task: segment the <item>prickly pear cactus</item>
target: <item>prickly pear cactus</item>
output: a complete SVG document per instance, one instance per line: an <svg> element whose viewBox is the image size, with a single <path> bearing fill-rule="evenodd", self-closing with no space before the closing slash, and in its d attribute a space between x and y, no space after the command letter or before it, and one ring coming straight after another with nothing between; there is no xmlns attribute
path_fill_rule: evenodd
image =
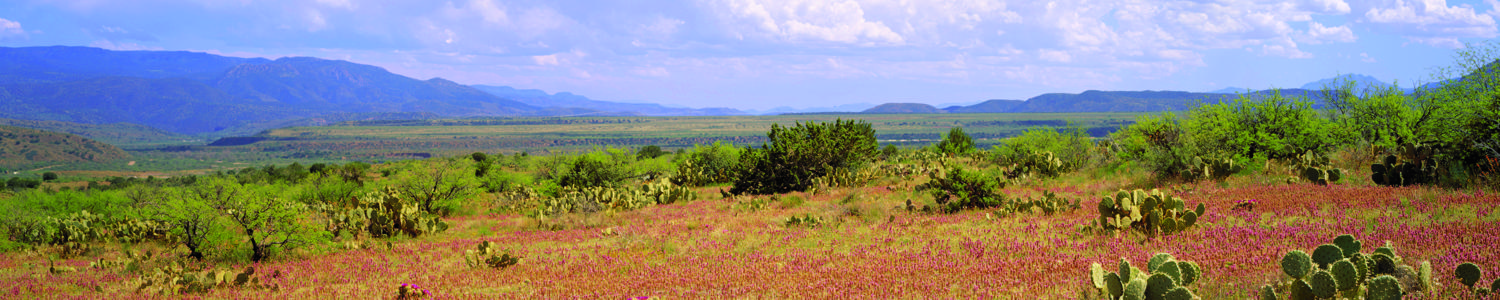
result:
<svg viewBox="0 0 1500 300"><path fill-rule="evenodd" d="M1188 210L1188 205L1180 198L1154 189L1149 192L1137 189L1133 191L1120 190L1113 197L1105 196L1098 205L1100 216L1095 225L1104 231L1128 228L1150 236L1175 233L1193 227L1205 211L1203 204L1199 204L1196 210Z"/></svg>
<svg viewBox="0 0 1500 300"><path fill-rule="evenodd" d="M1399 282L1396 278L1389 275L1383 275L1370 280L1368 288L1366 292L1366 299L1379 300L1392 300L1401 299L1404 295L1402 288Z"/></svg>
<svg viewBox="0 0 1500 300"><path fill-rule="evenodd" d="M1460 282L1472 290L1483 274L1477 264L1466 262L1457 266L1455 273L1456 278L1458 278Z"/></svg>
<svg viewBox="0 0 1500 300"><path fill-rule="evenodd" d="M1285 274L1292 278L1297 279L1305 278L1308 274L1312 267L1311 258L1308 254L1300 250L1294 250L1287 253L1281 260L1281 268L1284 273Z"/></svg>

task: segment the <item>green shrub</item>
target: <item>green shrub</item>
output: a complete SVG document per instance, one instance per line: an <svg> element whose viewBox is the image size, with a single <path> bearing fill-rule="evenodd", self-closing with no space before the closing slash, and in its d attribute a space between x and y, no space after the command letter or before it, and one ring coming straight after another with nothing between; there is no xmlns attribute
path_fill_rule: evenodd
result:
<svg viewBox="0 0 1500 300"><path fill-rule="evenodd" d="M1307 152L1322 154L1327 152L1343 141L1332 122L1318 115L1317 111L1311 108L1312 101L1303 97L1291 98L1282 96L1279 91L1255 98L1243 94L1228 102L1201 105L1193 109L1182 126L1199 144L1206 153L1244 159L1255 157L1264 157L1272 159L1288 159Z"/></svg>
<svg viewBox="0 0 1500 300"><path fill-rule="evenodd" d="M974 171L966 170L960 167L951 167L944 173L937 173L931 174L931 181L918 187L919 190L924 189L928 191L945 212L955 212L966 209L979 209L1004 206L1009 200L998 191L1004 187L1004 182L996 179L996 176Z"/></svg>
<svg viewBox="0 0 1500 300"><path fill-rule="evenodd" d="M944 136L942 140L934 146L939 152L948 155L957 155L969 153L974 150L974 144L970 136L965 133L961 127L953 127L948 134Z"/></svg>
<svg viewBox="0 0 1500 300"><path fill-rule="evenodd" d="M862 121L845 121L840 119L832 123L799 123L791 127L784 127L774 124L768 134L770 144L763 144L761 148L748 148L742 153L733 186L729 192L733 194L770 194L806 190L814 184L812 180L829 174L837 170L854 170L870 162L876 154L877 145L874 132L870 124Z"/></svg>
<svg viewBox="0 0 1500 300"><path fill-rule="evenodd" d="M1057 159L1060 164L1057 168L1057 173L1071 172L1086 167L1096 159L1091 153L1095 145L1092 140L1084 131L1082 127L1072 123L1066 129L1060 130L1046 127L1030 128L1018 136L1007 138L999 145L994 146L991 151L995 161L1002 165L1020 165L1036 162L1035 156L1042 153L1049 153Z"/></svg>

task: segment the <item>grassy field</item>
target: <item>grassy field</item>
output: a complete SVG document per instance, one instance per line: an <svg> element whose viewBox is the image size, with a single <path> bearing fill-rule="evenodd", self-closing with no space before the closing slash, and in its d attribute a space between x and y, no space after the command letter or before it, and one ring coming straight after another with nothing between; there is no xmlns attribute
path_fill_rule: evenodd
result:
<svg viewBox="0 0 1500 300"><path fill-rule="evenodd" d="M1431 262L1437 287L1407 295L1419 299L1470 298L1452 274L1459 262L1478 262L1485 274L1484 285L1500 272L1500 214L1495 213L1500 196L1482 191L1379 187L1357 179L1329 186L1283 183L1287 172L1271 170L1218 182L1162 186L1191 204L1204 203L1208 212L1196 227L1182 233L1151 238L1137 234L1092 232L1086 229L1098 216L1093 208L1102 196L1149 182L1140 171L1127 168L1079 173L1006 187L1001 191L1013 197L1035 197L1046 191L1081 201L1083 208L1049 215L1034 211L1002 216L989 209L947 214L916 213L903 208L909 200L919 206L932 203L932 197L911 187L926 181L925 175L882 177L863 187L826 189L820 192L722 198L717 187L699 188L699 200L628 211L571 214L539 219L512 213L478 213L446 219L453 227L445 233L415 238L349 240L317 245L254 267L261 283L276 289L223 286L200 296L212 298L392 298L401 284L416 284L439 299L556 298L622 299L635 297L682 298L1010 298L1078 299L1094 293L1087 275L1092 262L1111 268L1123 258L1140 267L1156 252L1201 264L1204 276L1191 287L1201 299L1243 299L1253 297L1257 287L1283 280L1278 262L1288 250L1309 251L1341 234L1352 234L1366 244L1364 252L1389 244L1406 263ZM140 268L187 260L172 254L182 251L153 244L125 245L111 244L89 256L55 261L64 271L49 272L48 250L0 254L0 294L21 298L155 298L137 291L141 271L119 266L90 267L122 258L124 250L163 252ZM501 269L467 267L463 256L485 240L522 259L516 265ZM505 205L496 194L484 194L471 203L482 210ZM247 263L224 261L189 267L225 270L243 270ZM817 226L788 226L788 220L803 215L822 219Z"/></svg>
<svg viewBox="0 0 1500 300"><path fill-rule="evenodd" d="M839 118L865 120L873 125L882 144L918 147L935 142L953 126L962 126L983 148L995 144L1002 138L1016 135L1033 126L1063 127L1073 121L1098 137L1133 122L1138 113L1059 113L1052 114L816 115L679 117L563 118L487 120L451 120L350 122L333 126L280 128L254 136L263 140L251 144L219 148L319 156L336 155L378 159L382 157L400 158L419 153L435 155L454 155L474 152L513 153L524 151L539 153L582 151L604 146L635 148L654 144L668 150L721 141L732 142L738 145L757 145L765 141L765 132L774 124L790 125L807 121L829 122Z"/></svg>

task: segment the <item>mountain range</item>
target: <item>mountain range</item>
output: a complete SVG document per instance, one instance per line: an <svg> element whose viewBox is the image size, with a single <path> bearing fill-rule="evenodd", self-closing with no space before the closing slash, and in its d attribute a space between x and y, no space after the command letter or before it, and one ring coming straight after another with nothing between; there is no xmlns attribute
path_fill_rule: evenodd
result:
<svg viewBox="0 0 1500 300"><path fill-rule="evenodd" d="M1024 100L993 99L970 105L953 105L941 108L919 103L851 104L829 107L799 109L783 107L762 111L743 111L730 108L686 108L647 103L627 103L596 100L567 92L549 93L539 90L487 85L466 85L440 78L420 80L392 73L382 68L345 61L303 57L273 59L231 57L184 51L115 51L84 47L55 46L51 47L0 48L0 112L0 118L39 121L59 121L90 124L138 124L178 134L212 137L249 134L276 127L321 125L344 121L483 117L635 115L650 116L685 116L834 112L889 113L1011 113L1044 112L1183 111L1200 102L1213 103L1237 97L1235 93L1160 91L1087 91L1077 94L1051 93ZM1315 90L1336 79L1353 80L1359 88L1389 86L1369 76L1351 74L1310 83L1302 88L1279 91L1288 96L1318 96ZM1256 97L1271 92L1241 90L1236 93Z"/></svg>

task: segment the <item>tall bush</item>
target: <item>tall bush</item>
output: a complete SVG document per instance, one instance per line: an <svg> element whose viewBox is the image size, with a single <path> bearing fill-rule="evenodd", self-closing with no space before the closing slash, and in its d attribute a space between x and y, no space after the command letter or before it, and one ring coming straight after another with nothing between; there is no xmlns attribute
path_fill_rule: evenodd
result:
<svg viewBox="0 0 1500 300"><path fill-rule="evenodd" d="M734 194L770 194L805 190L812 186L812 179L824 176L836 170L852 170L863 166L875 157L878 146L872 126L868 122L838 119L833 123L799 123L787 128L774 123L768 135L770 143L762 145L759 149L747 148L742 155L734 185L730 192Z"/></svg>
<svg viewBox="0 0 1500 300"><path fill-rule="evenodd" d="M1304 153L1311 152L1319 154L1326 153L1341 141L1332 123L1321 117L1311 107L1312 102L1304 97L1293 98L1282 96L1278 90L1268 95L1253 97L1242 95L1230 101L1213 104L1203 104L1193 109L1182 126L1202 148L1207 153L1233 157L1246 161L1251 158L1290 159Z"/></svg>
<svg viewBox="0 0 1500 300"><path fill-rule="evenodd" d="M972 138L963 131L961 127L953 127L949 132L939 143L935 145L936 149L941 153L951 155L965 154L974 150L974 144Z"/></svg>

